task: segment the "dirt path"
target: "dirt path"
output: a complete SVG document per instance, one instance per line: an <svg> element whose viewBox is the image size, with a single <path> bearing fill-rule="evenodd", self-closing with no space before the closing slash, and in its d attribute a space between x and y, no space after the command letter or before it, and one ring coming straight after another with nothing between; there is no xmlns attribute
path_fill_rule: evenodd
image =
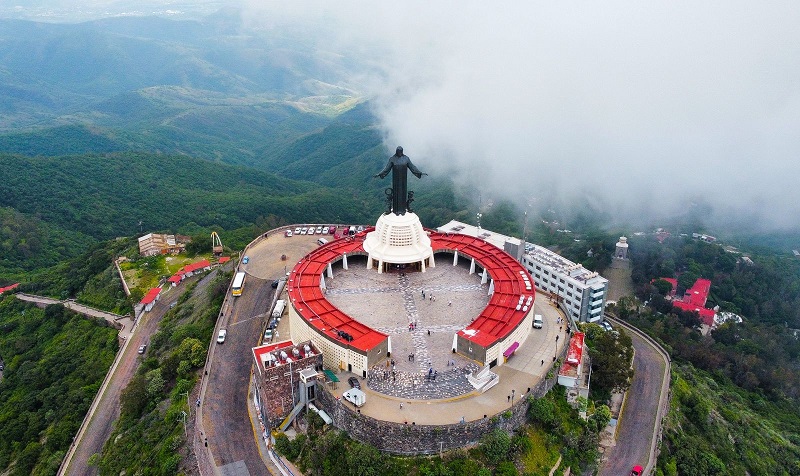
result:
<svg viewBox="0 0 800 476"><path fill-rule="evenodd" d="M633 295L634 291L633 282L631 278L631 263L627 260L613 259L611 264L602 274L605 278L609 280L609 287L607 295L607 300L617 301L620 297Z"/></svg>

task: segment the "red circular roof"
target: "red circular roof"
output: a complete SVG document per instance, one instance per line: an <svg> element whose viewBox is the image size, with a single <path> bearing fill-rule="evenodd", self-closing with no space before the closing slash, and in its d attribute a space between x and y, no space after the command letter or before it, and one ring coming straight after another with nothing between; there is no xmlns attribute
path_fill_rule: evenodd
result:
<svg viewBox="0 0 800 476"><path fill-rule="evenodd" d="M520 324L527 314L535 296L532 280L523 266L510 255L480 238L457 234L446 234L429 231L433 252L444 250L451 251L457 250L460 255L474 258L479 265L487 270L494 283L494 292L485 308L469 326L457 333L462 337L484 347L488 347L505 338ZM343 331L354 338L348 345L366 352L387 338L386 334L375 330L361 323L338 309L326 299L320 287L321 277L329 263L336 261L344 254L364 252L362 245L367 232L373 229L368 229L354 237L347 237L333 241L314 250L296 264L289 276L288 291L290 302L299 315L319 332L334 340L340 339L337 331ZM530 306L524 306L530 298Z"/></svg>

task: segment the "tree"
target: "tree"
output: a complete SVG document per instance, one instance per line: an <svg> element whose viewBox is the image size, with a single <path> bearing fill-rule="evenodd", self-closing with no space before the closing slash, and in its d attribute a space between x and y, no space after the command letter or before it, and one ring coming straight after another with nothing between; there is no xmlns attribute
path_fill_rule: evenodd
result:
<svg viewBox="0 0 800 476"><path fill-rule="evenodd" d="M482 439L482 448L488 460L491 464L497 464L507 458L509 451L511 448L511 438L507 432L499 428L494 430Z"/></svg>
<svg viewBox="0 0 800 476"><path fill-rule="evenodd" d="M596 433L600 432L607 426L611 419L611 412L608 406L604 405L600 405L596 410L589 418L588 421L589 428Z"/></svg>
<svg viewBox="0 0 800 476"><path fill-rule="evenodd" d="M653 285L660 295L667 296L671 293L672 289L672 284L667 281L663 279L659 279L652 283Z"/></svg>
<svg viewBox="0 0 800 476"><path fill-rule="evenodd" d="M633 373L631 365L633 356L633 347L631 338L623 329L618 332L606 332L600 335L593 342L589 342L589 348L592 361L592 383L601 389L609 391L623 391L629 388Z"/></svg>

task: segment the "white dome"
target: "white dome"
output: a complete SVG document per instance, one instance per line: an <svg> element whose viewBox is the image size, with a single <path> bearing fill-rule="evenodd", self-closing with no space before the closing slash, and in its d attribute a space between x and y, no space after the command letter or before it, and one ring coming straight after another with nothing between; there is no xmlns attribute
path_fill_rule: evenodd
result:
<svg viewBox="0 0 800 476"><path fill-rule="evenodd" d="M383 214L377 221L375 230L367 234L363 247L368 254L371 261L376 261L380 263L401 264L409 264L422 261L433 256L430 238L425 231L417 215L408 211L405 215Z"/></svg>

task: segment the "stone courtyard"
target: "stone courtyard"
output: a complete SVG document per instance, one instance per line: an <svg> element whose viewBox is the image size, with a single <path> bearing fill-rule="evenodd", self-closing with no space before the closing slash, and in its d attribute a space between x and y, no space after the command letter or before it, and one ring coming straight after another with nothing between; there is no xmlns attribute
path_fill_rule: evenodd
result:
<svg viewBox="0 0 800 476"><path fill-rule="evenodd" d="M391 339L391 357L370 370L367 381L368 388L386 395L410 399L444 399L466 394L474 390L467 380L466 375L480 368L477 364L466 358L452 352L454 334L465 327L478 316L488 303L488 284L480 285L480 274L469 274L468 262L462 259L457 266L452 266L452 254L437 254L437 267L427 269L425 273L400 270L379 274L374 270L366 269L366 259L349 258L349 270L334 266L334 279L326 279L327 299L341 310L364 324L389 335Z"/></svg>

